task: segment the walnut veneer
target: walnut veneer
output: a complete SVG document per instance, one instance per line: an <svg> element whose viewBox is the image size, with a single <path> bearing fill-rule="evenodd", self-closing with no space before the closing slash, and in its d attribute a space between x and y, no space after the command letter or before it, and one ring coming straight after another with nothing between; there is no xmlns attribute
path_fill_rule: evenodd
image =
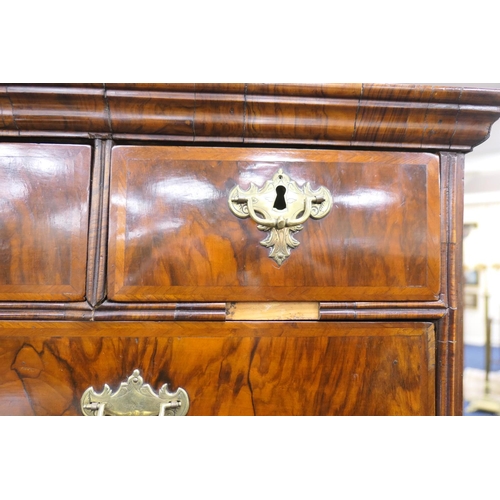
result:
<svg viewBox="0 0 500 500"><path fill-rule="evenodd" d="M78 415L81 395L90 385L100 391L106 383L114 389L137 368L152 387L183 387L190 396L190 415L460 415L462 410L462 276L461 263L464 154L487 138L491 125L500 115L500 92L495 90L384 84L277 85L267 84L1 84L0 93L0 415ZM300 185L325 186L334 197L331 212L322 219L307 221L295 236L300 244L280 267L268 255L269 251L260 244L265 235L252 220L234 217L227 200L233 187L263 186L280 168Z"/></svg>

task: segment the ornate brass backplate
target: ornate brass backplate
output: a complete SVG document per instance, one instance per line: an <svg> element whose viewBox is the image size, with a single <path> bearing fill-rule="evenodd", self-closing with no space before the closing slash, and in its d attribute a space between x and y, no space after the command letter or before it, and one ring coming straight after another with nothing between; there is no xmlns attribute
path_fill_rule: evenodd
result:
<svg viewBox="0 0 500 500"><path fill-rule="evenodd" d="M96 393L92 387L88 388L84 393L81 399L81 408L84 416L182 416L187 414L189 407L189 398L185 390L180 388L174 393L169 392L167 383L160 388L159 394L155 394L149 384L145 384L137 368L128 378L126 382L122 382L118 390L114 393L106 383L101 393Z"/></svg>
<svg viewBox="0 0 500 500"><path fill-rule="evenodd" d="M259 243L270 249L269 257L275 260L280 267L290 255L290 250L296 248L300 243L293 237L293 233L303 230L303 224L308 218L319 219L325 217L331 210L333 201L330 191L322 186L313 191L308 181L302 188L280 169L261 189L252 183L246 191L237 186L232 189L229 195L229 207L233 214L240 218L251 217L257 224L259 230L268 232L267 238Z"/></svg>

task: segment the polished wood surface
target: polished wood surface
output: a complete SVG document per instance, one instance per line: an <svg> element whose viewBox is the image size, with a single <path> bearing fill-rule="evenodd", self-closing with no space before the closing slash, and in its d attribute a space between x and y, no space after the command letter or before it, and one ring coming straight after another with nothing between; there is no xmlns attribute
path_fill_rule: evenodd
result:
<svg viewBox="0 0 500 500"><path fill-rule="evenodd" d="M0 84L0 415L78 415L81 393L90 386L100 391L105 383L115 388L136 368L142 369L146 382L156 389L166 382L186 388L192 400L191 415L461 415L463 357L461 267L464 154L488 138L491 125L500 117L500 91L421 85L366 84ZM265 236L251 219L238 219L230 212L227 198L232 186L260 185L283 166L299 184L325 185L333 192L333 211L324 219L307 221L296 237L301 243L279 270L260 242Z"/></svg>
<svg viewBox="0 0 500 500"><path fill-rule="evenodd" d="M190 415L435 415L435 390L434 329L431 323L347 323L289 322L249 323L229 322L221 324L197 322L138 323L32 323L33 336L26 337L26 323L0 323L0 413L5 414L30 415L79 415L81 394L90 386L100 392L106 382L114 391L136 368L140 369L146 382L156 389L168 382L171 389L184 388L190 397Z"/></svg>
<svg viewBox="0 0 500 500"><path fill-rule="evenodd" d="M226 320L241 321L246 320L257 321L314 320L319 320L320 316L319 303L315 302L228 302L226 310Z"/></svg>
<svg viewBox="0 0 500 500"><path fill-rule="evenodd" d="M109 242L108 298L115 301L161 301L182 300L251 301L344 300L436 300L440 291L440 211L438 158L433 154L261 149L117 146L112 151ZM266 237L252 220L236 218L228 208L228 194L236 184L247 190L251 182L262 187L281 168L301 186L310 181L312 188L325 186L332 192L334 209L324 219L304 222L304 229L295 236L301 244L281 267L268 257L268 250L258 243Z"/></svg>
<svg viewBox="0 0 500 500"><path fill-rule="evenodd" d="M90 165L91 147L83 145L64 145L0 144L0 300L78 301L84 299L85 293L89 199Z"/></svg>
<svg viewBox="0 0 500 500"><path fill-rule="evenodd" d="M109 193L109 177L112 145L111 141L104 142L98 140L94 141L94 159L92 180L91 205L91 214L89 222L89 236L87 270L86 298L89 304L94 307L103 302L106 296L105 282L106 278L106 271L105 266L106 262L108 221Z"/></svg>
<svg viewBox="0 0 500 500"><path fill-rule="evenodd" d="M443 181L442 194L445 218L447 219L445 236L446 256L445 260L447 281L444 295L448 308L447 314L437 322L437 381L438 391L437 396L438 406L437 410L439 415L461 415L463 404L463 274L462 260L464 176L464 169L465 165L464 156L450 153L443 153L441 159L442 177Z"/></svg>
<svg viewBox="0 0 500 500"><path fill-rule="evenodd" d="M16 137L50 136L54 137L111 138L118 140L151 140L226 143L303 145L374 148L467 151L487 138L491 125L500 115L500 92L490 89L473 89L423 85L366 84L124 84L0 84L0 135Z"/></svg>

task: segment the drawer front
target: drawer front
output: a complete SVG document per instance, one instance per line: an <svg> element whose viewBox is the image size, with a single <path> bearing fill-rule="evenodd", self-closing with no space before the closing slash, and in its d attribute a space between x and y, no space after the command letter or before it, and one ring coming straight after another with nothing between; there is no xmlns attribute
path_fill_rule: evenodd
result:
<svg viewBox="0 0 500 500"><path fill-rule="evenodd" d="M0 415L81 415L80 400L86 389L92 387L99 393L107 383L114 392L136 368L156 393L165 382L173 392L180 387L186 391L190 400L189 415L435 415L435 388L434 329L431 323L329 323L307 322L285 323L232 322L218 324L201 322L165 323L9 323L0 324Z"/></svg>
<svg viewBox="0 0 500 500"><path fill-rule="evenodd" d="M66 145L0 144L0 301L73 301L84 300L85 286L89 208L89 191L91 151L90 146Z"/></svg>
<svg viewBox="0 0 500 500"><path fill-rule="evenodd" d="M226 148L118 146L113 149L112 160L108 274L108 297L114 301L289 301L436 300L440 290L440 210L439 163L437 155L417 153L362 152ZM331 211L321 219L309 218L292 237L300 244L290 250L290 256L280 265L268 255L271 251L260 243L270 235L250 218L240 218L231 211L229 204L230 192L238 185L244 192L253 184L260 189L281 169L302 191L308 182L314 191L323 186L330 192L333 200Z"/></svg>

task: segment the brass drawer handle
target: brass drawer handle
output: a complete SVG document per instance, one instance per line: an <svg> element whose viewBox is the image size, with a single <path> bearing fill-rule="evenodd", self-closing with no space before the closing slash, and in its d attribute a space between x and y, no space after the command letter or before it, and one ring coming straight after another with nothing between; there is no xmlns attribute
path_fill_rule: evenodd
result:
<svg viewBox="0 0 500 500"><path fill-rule="evenodd" d="M303 230L303 225L309 218L318 219L325 217L330 211L333 204L332 195L326 187L320 186L316 191L311 188L310 183L306 183L302 188L280 169L261 189L252 183L246 192L237 185L231 191L229 195L229 207L233 214L240 218L250 217L256 223L259 230L268 232L267 238L259 243L264 246L271 248L269 255L280 266L291 254L290 250L297 247L300 243L293 237L293 233Z"/></svg>
<svg viewBox="0 0 500 500"><path fill-rule="evenodd" d="M153 391L149 384L145 384L137 368L128 378L126 382L122 382L118 390L114 393L106 383L101 393L96 393L93 387L86 389L81 399L81 408L84 416L181 416L186 415L189 409L189 397L184 389L179 388L172 394L168 389L168 384L164 384L160 389L158 395Z"/></svg>

